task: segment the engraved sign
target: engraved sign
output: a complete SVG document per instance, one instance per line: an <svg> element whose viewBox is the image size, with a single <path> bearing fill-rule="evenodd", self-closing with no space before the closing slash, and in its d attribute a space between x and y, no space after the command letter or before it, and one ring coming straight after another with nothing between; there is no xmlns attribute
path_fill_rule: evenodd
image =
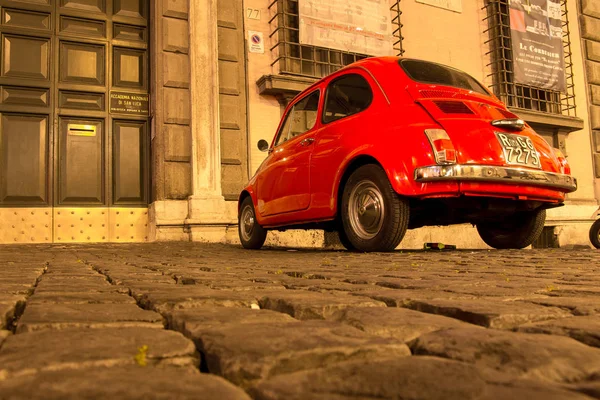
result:
<svg viewBox="0 0 600 400"><path fill-rule="evenodd" d="M141 115L148 115L149 111L149 98L148 94L144 94L125 92L110 92L110 112L115 113Z"/></svg>
<svg viewBox="0 0 600 400"><path fill-rule="evenodd" d="M462 12L462 0L415 0L419 3L427 4L433 6L441 8L460 13Z"/></svg>

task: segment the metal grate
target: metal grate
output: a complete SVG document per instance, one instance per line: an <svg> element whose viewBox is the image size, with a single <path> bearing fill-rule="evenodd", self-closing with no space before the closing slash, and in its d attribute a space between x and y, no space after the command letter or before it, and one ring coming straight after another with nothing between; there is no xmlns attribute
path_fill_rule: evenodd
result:
<svg viewBox="0 0 600 400"><path fill-rule="evenodd" d="M485 32L490 36L486 43L490 48L488 54L491 60L488 65L491 69L492 87L496 95L510 107L568 116L576 116L576 109L573 76L573 67L567 7L567 0L561 0L564 58L565 56L566 93L538 88L514 83L513 74L511 42L511 34L509 22L509 7L508 0L486 0L485 7L487 14L486 19L489 27Z"/></svg>
<svg viewBox="0 0 600 400"><path fill-rule="evenodd" d="M369 57L369 55L340 51L339 50L300 44L299 36L299 21L298 0L273 0L269 5L269 10L272 16L269 22L273 29L270 37L275 43L271 50L275 58L271 66L278 66L280 73L314 77L320 78L336 71L356 61ZM394 40L394 49L398 55L402 55L404 51L402 45L401 25L400 20L401 13L399 4L401 0L396 0L391 8Z"/></svg>

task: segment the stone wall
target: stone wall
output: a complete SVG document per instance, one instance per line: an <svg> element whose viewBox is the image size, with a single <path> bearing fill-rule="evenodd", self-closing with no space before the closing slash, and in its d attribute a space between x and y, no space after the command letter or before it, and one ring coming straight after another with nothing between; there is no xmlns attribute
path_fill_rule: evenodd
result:
<svg viewBox="0 0 600 400"><path fill-rule="evenodd" d="M190 114L190 71L189 48L189 0L156 0L152 2L151 29L151 42L152 104L153 120L152 133L153 187L152 200L184 200L191 194L191 153Z"/></svg>

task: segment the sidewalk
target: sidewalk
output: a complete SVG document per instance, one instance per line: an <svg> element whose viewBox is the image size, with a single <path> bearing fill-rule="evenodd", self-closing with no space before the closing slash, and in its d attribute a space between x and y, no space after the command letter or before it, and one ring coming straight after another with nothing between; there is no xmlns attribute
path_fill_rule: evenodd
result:
<svg viewBox="0 0 600 400"><path fill-rule="evenodd" d="M600 250L444 251L407 251L388 254L358 254L339 251L276 249L249 252L235 246L188 243L157 243L120 245L0 246L0 399L330 399L600 399Z"/></svg>

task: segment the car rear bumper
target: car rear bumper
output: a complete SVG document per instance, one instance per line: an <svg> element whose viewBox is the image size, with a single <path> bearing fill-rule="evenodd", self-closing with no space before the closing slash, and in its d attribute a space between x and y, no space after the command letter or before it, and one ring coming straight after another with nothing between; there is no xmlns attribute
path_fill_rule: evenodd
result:
<svg viewBox="0 0 600 400"><path fill-rule="evenodd" d="M481 165L435 165L415 169L415 182L429 182L452 181L471 181L495 183L521 185L529 185L555 189L566 193L575 191L577 188L577 182L575 178L569 175L560 174L542 171L519 168Z"/></svg>

